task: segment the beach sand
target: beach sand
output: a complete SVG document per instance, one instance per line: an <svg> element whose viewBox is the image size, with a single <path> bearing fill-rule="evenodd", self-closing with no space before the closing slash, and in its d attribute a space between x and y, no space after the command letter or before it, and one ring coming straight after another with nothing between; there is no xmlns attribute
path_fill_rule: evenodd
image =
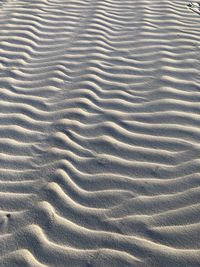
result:
<svg viewBox="0 0 200 267"><path fill-rule="evenodd" d="M199 3L181 0L8 0L0 0L0 267L61 267L112 267L200 267L200 262L200 13Z"/></svg>

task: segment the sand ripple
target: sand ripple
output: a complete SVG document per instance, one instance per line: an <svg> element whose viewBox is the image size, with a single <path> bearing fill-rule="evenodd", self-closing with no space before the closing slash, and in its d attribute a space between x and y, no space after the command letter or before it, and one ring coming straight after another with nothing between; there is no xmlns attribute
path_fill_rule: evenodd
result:
<svg viewBox="0 0 200 267"><path fill-rule="evenodd" d="M200 148L199 144L200 136L200 45L198 3L187 6L186 1L130 0L54 0L20 1L2 0L0 4L0 99L0 235L0 265L5 267L16 266L88 266L146 266L195 267L200 266L200 202Z"/></svg>

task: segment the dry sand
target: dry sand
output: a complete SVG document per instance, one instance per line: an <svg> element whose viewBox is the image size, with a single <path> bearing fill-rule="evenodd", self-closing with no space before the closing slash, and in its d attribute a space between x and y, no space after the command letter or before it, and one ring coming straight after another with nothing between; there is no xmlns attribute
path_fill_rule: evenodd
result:
<svg viewBox="0 0 200 267"><path fill-rule="evenodd" d="M181 0L7 0L0 0L0 7L0 263L1 267L23 266L40 267L48 266L97 267L107 266L132 267L200 267L200 15L199 4Z"/></svg>

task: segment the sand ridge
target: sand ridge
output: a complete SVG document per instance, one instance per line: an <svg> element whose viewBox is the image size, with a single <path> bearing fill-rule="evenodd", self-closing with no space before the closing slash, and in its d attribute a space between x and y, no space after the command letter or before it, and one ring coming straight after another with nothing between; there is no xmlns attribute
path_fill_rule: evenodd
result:
<svg viewBox="0 0 200 267"><path fill-rule="evenodd" d="M46 266L94 266L179 267L188 266L195 267L200 266L200 248L199 244L200 218L199 190L200 180L199 140L200 136L200 37L199 33L200 19L198 12L192 12L198 9L197 2L188 7L189 2L180 0L123 0L36 0L2 0L0 6L0 189L0 267L19 266L41 267Z"/></svg>

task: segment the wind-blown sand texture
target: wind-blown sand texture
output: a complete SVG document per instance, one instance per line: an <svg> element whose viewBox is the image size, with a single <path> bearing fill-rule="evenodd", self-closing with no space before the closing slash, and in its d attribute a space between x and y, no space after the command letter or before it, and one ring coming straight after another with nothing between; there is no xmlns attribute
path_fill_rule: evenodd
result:
<svg viewBox="0 0 200 267"><path fill-rule="evenodd" d="M200 16L188 6L189 2L181 0L30 0L0 0L0 190L0 267L22 266L41 267L47 266L98 267L104 266L200 267Z"/></svg>

